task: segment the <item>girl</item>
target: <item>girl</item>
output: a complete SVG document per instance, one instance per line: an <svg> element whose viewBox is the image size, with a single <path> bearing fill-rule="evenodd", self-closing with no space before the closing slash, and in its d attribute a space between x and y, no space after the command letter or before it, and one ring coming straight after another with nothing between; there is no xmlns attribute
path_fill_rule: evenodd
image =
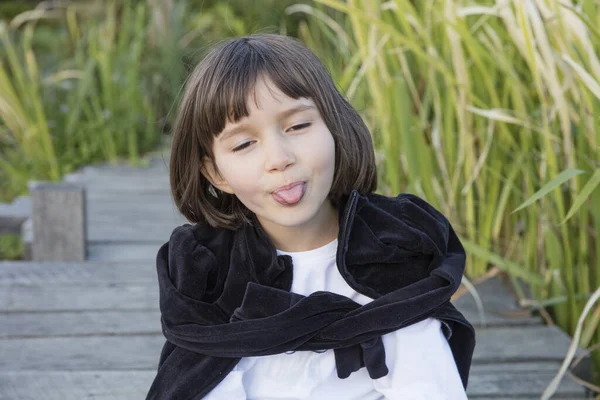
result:
<svg viewBox="0 0 600 400"><path fill-rule="evenodd" d="M176 228L157 254L161 322L166 340L159 361L158 372L146 399L464 399L475 340L473 328L449 301L460 284L464 268L464 250L447 219L424 200L410 194L387 197L373 193L378 183L371 135L361 118L336 88L328 72L314 54L294 39L273 34L257 34L226 41L211 51L189 76L174 128L170 164L172 194L179 211L195 225L185 224Z"/></svg>

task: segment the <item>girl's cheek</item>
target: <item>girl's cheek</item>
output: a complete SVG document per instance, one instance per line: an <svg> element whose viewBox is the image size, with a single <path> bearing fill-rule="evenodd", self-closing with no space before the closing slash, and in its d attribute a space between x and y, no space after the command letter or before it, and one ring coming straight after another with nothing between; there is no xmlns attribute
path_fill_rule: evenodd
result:
<svg viewBox="0 0 600 400"><path fill-rule="evenodd" d="M326 131L309 146L310 151L313 157L319 161L321 166L325 167L329 166L329 164L334 162L335 154L335 144L333 138L330 133Z"/></svg>

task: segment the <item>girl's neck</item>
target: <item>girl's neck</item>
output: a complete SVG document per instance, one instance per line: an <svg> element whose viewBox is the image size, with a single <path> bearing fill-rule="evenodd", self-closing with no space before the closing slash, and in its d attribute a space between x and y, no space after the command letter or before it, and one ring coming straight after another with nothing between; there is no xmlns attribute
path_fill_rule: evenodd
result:
<svg viewBox="0 0 600 400"><path fill-rule="evenodd" d="M302 227L290 227L274 226L268 223L261 223L264 230L271 240L276 249L287 252L299 252L311 250L321 247L333 241L338 237L339 229L339 223L338 212L328 200L329 207L323 207L324 216L320 218L316 218L316 223Z"/></svg>

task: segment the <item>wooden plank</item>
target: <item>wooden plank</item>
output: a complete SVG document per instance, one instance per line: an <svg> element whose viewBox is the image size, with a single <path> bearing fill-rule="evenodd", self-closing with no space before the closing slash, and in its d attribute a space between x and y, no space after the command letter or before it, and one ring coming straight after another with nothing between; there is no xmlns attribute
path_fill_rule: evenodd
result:
<svg viewBox="0 0 600 400"><path fill-rule="evenodd" d="M111 388L135 389L148 388L155 374L153 356L141 357L138 351L151 352L153 345L162 345L162 339L158 336L142 344L133 349L121 347L122 352L98 347L82 349L86 344L90 346L109 344L93 342L95 338L75 339L73 345L64 349L60 340L46 340L44 344L30 339L27 348L31 354L19 358L19 364L12 370L5 370L6 366L0 360L0 387L23 390L29 388L29 380L36 379L39 384L35 389L51 389L59 384L66 388L92 388L95 380L115 374L127 375L134 373L133 381L121 383L117 379ZM558 371L560 363L513 363L509 364L482 365L476 364L472 366L467 393L470 398L496 398L503 396L510 398L538 398ZM571 399L583 398L584 392L583 388L569 377L565 376L553 398ZM147 383L134 381L139 377L134 371L120 370L123 366L136 364L135 369L147 369L149 373L140 375L148 379ZM33 364L38 371L22 370L24 359L27 364ZM95 365L113 369L112 371L93 371ZM132 344L129 338L107 338L113 340L112 345L120 345L114 340L126 339L128 345ZM69 365L60 364L60 359L69 360ZM78 372L54 371L57 369L69 369ZM58 349L66 351L58 356ZM43 370L48 367L52 372Z"/></svg>
<svg viewBox="0 0 600 400"><path fill-rule="evenodd" d="M476 329L476 345L473 357L474 362L497 363L533 361L562 361L566 355L570 342L570 338L556 326L551 327L540 325L538 326L524 326L517 328L504 327L483 329ZM581 353L580 349L577 354Z"/></svg>
<svg viewBox="0 0 600 400"><path fill-rule="evenodd" d="M86 335L150 334L161 334L160 313L158 309L153 311L136 310L102 311L66 312L18 313L0 314L0 338L17 338L40 337Z"/></svg>
<svg viewBox="0 0 600 400"><path fill-rule="evenodd" d="M25 220L31 216L31 197L22 195L18 197L11 203L0 203L0 234L12 234L21 235L21 227Z"/></svg>
<svg viewBox="0 0 600 400"><path fill-rule="evenodd" d="M172 198L168 186L165 191L160 193L117 193L101 191L97 192L91 192L87 194L87 199L91 202L93 201L92 206L99 210L103 210L108 207L125 206L126 208L139 209L152 209L165 204L172 204Z"/></svg>
<svg viewBox="0 0 600 400"><path fill-rule="evenodd" d="M169 166L169 159L168 154L164 154L162 159L160 155L147 158L148 164L145 166L132 166L127 162L121 162L113 164L103 163L99 163L95 165L88 165L77 171L74 173L80 173L89 176L94 176L108 174L112 175L115 174L119 175L134 174L144 174L147 176L153 176L161 172L167 175Z"/></svg>
<svg viewBox="0 0 600 400"><path fill-rule="evenodd" d="M9 371L0 372L0 399L43 400L79 400L83 398L118 399L129 400L133 398L144 398L148 391L156 374L155 370L140 370L136 371ZM546 364L505 364L498 367L517 370L512 374L508 370L490 371L472 371L467 392L470 399L506 399L537 400L554 374ZM553 398L578 400L583 398L583 389L569 378L564 378ZM493 380L498 373L499 381Z"/></svg>
<svg viewBox="0 0 600 400"><path fill-rule="evenodd" d="M79 285L17 287L11 286L0 289L0 309L9 312L69 311L86 310L116 310L133 309L156 310L158 306L158 282L151 284L125 284L119 283L99 285Z"/></svg>
<svg viewBox="0 0 600 400"><path fill-rule="evenodd" d="M485 315L485 322L490 326L516 326L542 324L542 319L538 316L532 316L528 310L524 310L520 308L515 298L498 277L495 277L477 285L476 288L481 299ZM465 316L474 326L483 327L482 321L474 299L469 292L452 302Z"/></svg>
<svg viewBox="0 0 600 400"><path fill-rule="evenodd" d="M72 173L75 175L81 175L86 178L108 177L112 176L129 177L141 176L150 177L168 177L168 161L166 165L155 165L144 167L132 167L128 165L112 166L105 165L97 167L98 166L88 166L79 171Z"/></svg>
<svg viewBox="0 0 600 400"><path fill-rule="evenodd" d="M88 229L88 233L93 233L99 229L105 230L112 226L113 232L117 233L124 230L129 231L133 228L142 229L151 228L168 235L177 226L186 222L176 209L170 205L166 205L155 210L147 212L154 216L153 219L149 218L147 213L139 213L132 209L128 210L121 207L113 211L109 210L99 212L97 215L88 214L88 218L90 222L101 226L94 226ZM115 237L107 236L87 238L91 240L97 240L116 241ZM136 235L131 237L125 237L122 242L135 241L141 241L140 237ZM131 228L120 225L131 225ZM105 213L113 213L109 216Z"/></svg>
<svg viewBox="0 0 600 400"><path fill-rule="evenodd" d="M156 223L133 223L128 226L123 226L116 229L115 227L116 221L112 223L97 223L88 230L88 244L93 243L111 243L121 244L129 242L133 244L138 244L146 242L166 242L169 238L174 228L180 225L174 220L170 223L166 224Z"/></svg>
<svg viewBox="0 0 600 400"><path fill-rule="evenodd" d="M152 226L163 226L168 225L172 229L180 223L184 221L179 212L172 204L165 203L156 206L153 210L145 207L147 211L137 210L132 206L117 206L100 210L92 210L87 216L89 221L101 224L113 224L113 229L123 228L118 224L131 224L139 227ZM135 239L130 237L124 241ZM147 216L151 214L152 218Z"/></svg>
<svg viewBox="0 0 600 400"><path fill-rule="evenodd" d="M86 227L85 212L85 201L84 188L70 183L38 182L32 181L29 185L32 200L31 205L31 212L33 235L33 242L31 246L32 259L38 261L72 261L76 262L85 260Z"/></svg>
<svg viewBox="0 0 600 400"><path fill-rule="evenodd" d="M102 222L96 221L93 226L88 229L88 243L96 243L101 242L106 243L129 244L137 244L147 242L165 242L169 239L172 232L176 227L182 224L175 218L170 221L147 221L143 222L139 221L106 221Z"/></svg>
<svg viewBox="0 0 600 400"><path fill-rule="evenodd" d="M0 341L0 363L5 363L3 370L10 370L11 362L14 366L13 369L47 369L52 366L59 368L57 362L64 362L67 366L73 361L79 369L99 368L97 358L92 357L89 363L86 359L88 353L103 353L105 348L110 355L114 353L112 346L143 351L143 338L155 336L124 336L118 337L99 336L91 337L16 339L5 339ZM550 328L524 328L518 330L504 328L494 329L495 334L479 334L473 362L478 364L532 362L563 362L569 342L565 335ZM102 368L149 368L143 361L149 356L141 354L139 360L136 355L129 361L129 349L123 356L116 355L114 360L102 361ZM66 352L64 356L58 357L65 361L55 361L56 355ZM39 368L35 367L34 361L39 363ZM32 352L40 355L27 355ZM529 331L523 335L523 330ZM105 357L103 354L96 357ZM42 357L48 357L47 361Z"/></svg>
<svg viewBox="0 0 600 400"><path fill-rule="evenodd" d="M140 370L138 371L20 371L0 372L0 399L43 400L78 400L89 397L95 398L118 399L129 400L133 398L144 398L148 391L156 374L153 370ZM529 370L526 374L521 374L501 372L500 379L503 383L501 389L500 398L496 389L499 385L494 379L494 374L471 374L471 379L467 393L470 399L534 399L538 400L545 387L551 378L543 373ZM553 398L559 398L576 400L583 399L582 389L569 378L565 378L562 382ZM544 365L534 365L533 368L544 367Z"/></svg>
<svg viewBox="0 0 600 400"><path fill-rule="evenodd" d="M90 222L95 221L101 223L133 223L137 222L157 224L161 225L174 223L179 220L179 212L174 205L166 202L165 203L149 204L143 207L137 208L133 205L111 205L102 208L98 206L88 212L87 216ZM150 212L153 217L148 217ZM144 201L142 198L140 201Z"/></svg>
<svg viewBox="0 0 600 400"><path fill-rule="evenodd" d="M471 368L467 392L469 399L494 398L504 397L514 399L534 398L538 400L560 368L560 363L556 362L525 362L523 363L473 364ZM578 383L568 376L564 376L552 399L583 399L585 395L584 388Z"/></svg>
<svg viewBox="0 0 600 400"><path fill-rule="evenodd" d="M0 372L0 399L13 400L77 400L86 399L121 400L144 399L156 375L155 371L151 370L145 371L8 371Z"/></svg>
<svg viewBox="0 0 600 400"><path fill-rule="evenodd" d="M169 178L166 174L160 174L152 175L152 179L148 179L148 175L138 174L134 176L118 175L114 174L102 176L89 176L78 174L73 174L65 176L64 181L72 183L76 183L85 186L88 193L95 194L95 192L106 192L110 193L123 192L149 193L166 194L170 193L170 187Z"/></svg>
<svg viewBox="0 0 600 400"><path fill-rule="evenodd" d="M476 329L480 328L505 327L514 327L538 325L541 325L541 319L536 317L513 317L513 318L501 316L494 314L485 314L485 325L482 324L482 320L479 312L470 308L465 309L464 307L459 309L464 316Z"/></svg>
<svg viewBox="0 0 600 400"><path fill-rule="evenodd" d="M170 138L164 137L165 140L161 148L143 155L140 161L146 165L144 166L137 166L135 167L131 166L129 160L124 158L109 162L98 162L93 164L89 164L74 172L98 172L114 170L116 168L129 169L135 171L142 169L149 169L155 167L161 167L168 168L170 157Z"/></svg>
<svg viewBox="0 0 600 400"><path fill-rule="evenodd" d="M178 226L180 222L184 222L184 220L174 206L165 203L153 210L149 210L145 213L133 208L128 208L124 206L119 206L112 209L101 210L94 214L89 212L87 216L90 222L104 225L109 224L113 224L113 229L122 227L118 224L128 224L137 225L138 227L157 226L169 228L168 233L176 226ZM138 240L136 236L125 238L123 241ZM153 217L149 218L147 213L151 213ZM106 240L112 240L108 236Z"/></svg>
<svg viewBox="0 0 600 400"><path fill-rule="evenodd" d="M87 236L88 242L107 241L105 242L154 241L167 241L174 228L188 222L179 212L169 196L124 196L107 193L103 193L101 198L89 197L86 215L88 222Z"/></svg>
<svg viewBox="0 0 600 400"><path fill-rule="evenodd" d="M170 234L165 237L164 242L133 243L129 244L88 242L88 260L96 262L108 262L137 261L144 260L150 264L155 265L156 255L161 245L168 240Z"/></svg>
<svg viewBox="0 0 600 400"><path fill-rule="evenodd" d="M88 206L86 217L99 221L113 221L117 215L118 219L125 218L131 220L140 219L143 221L148 221L159 220L163 222L168 221L179 216L179 213L169 194L157 196L148 194L131 196L111 193L102 193L102 198L95 198L92 194L88 198Z"/></svg>
<svg viewBox="0 0 600 400"><path fill-rule="evenodd" d="M104 336L74 337L63 337L16 339L0 339L0 371L37 370L133 370L144 369L153 370L157 367L160 354L165 338L161 335Z"/></svg>
<svg viewBox="0 0 600 400"><path fill-rule="evenodd" d="M123 262L107 262L103 261L79 263L55 262L42 263L38 262L8 261L0 262L0 286L40 286L72 284L101 283L157 283L157 276L155 258L160 245L156 244L151 246L154 250L153 261Z"/></svg>

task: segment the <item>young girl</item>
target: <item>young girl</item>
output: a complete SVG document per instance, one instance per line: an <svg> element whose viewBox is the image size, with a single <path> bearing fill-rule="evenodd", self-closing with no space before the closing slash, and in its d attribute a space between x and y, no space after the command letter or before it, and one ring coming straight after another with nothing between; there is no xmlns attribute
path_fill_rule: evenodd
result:
<svg viewBox="0 0 600 400"><path fill-rule="evenodd" d="M174 128L170 164L171 193L180 212L192 223L177 227L157 254L161 322L166 341L161 352L157 374L146 399L464 399L475 340L473 328L449 301L460 284L465 262L464 250L447 219L424 200L408 193L389 198L375 193L377 178L371 135L359 115L337 90L328 72L314 54L294 39L278 35L258 34L226 41L212 50L190 75Z"/></svg>

